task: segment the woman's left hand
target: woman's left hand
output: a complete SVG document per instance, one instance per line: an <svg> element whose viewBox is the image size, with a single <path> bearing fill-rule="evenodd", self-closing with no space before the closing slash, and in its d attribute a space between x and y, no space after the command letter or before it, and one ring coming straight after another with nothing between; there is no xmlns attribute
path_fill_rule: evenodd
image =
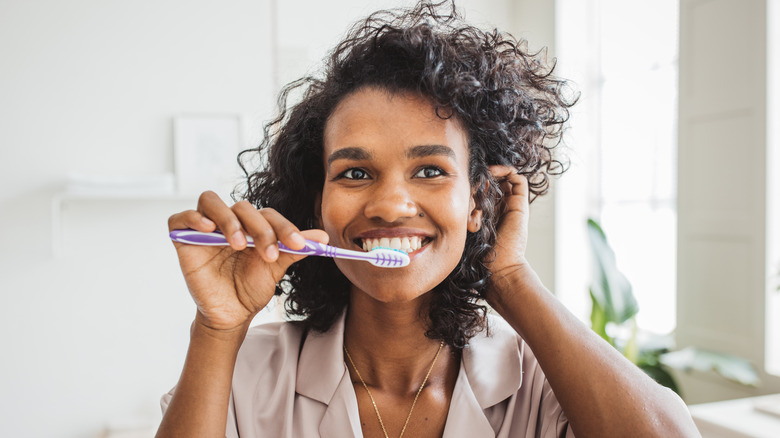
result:
<svg viewBox="0 0 780 438"><path fill-rule="evenodd" d="M502 194L499 204L495 260L488 265L492 273L486 292L487 301L512 327L530 348L568 419L572 430L579 436L628 436L624 426L629 423L634 432L632 436L700 436L684 404L674 393L660 386L586 326L546 289L527 261L525 255L528 236L529 208L529 185L527 179L511 166L490 166L491 173L499 184Z"/></svg>
<svg viewBox="0 0 780 438"><path fill-rule="evenodd" d="M496 252L496 258L490 265L491 272L495 275L503 276L516 269L522 268L526 263L525 253L528 239L529 207L529 193L528 182L525 176L517 173L517 169L511 166L493 165L490 170L494 178L499 184L502 196L497 207L499 219L497 226L497 235L495 248Z"/></svg>

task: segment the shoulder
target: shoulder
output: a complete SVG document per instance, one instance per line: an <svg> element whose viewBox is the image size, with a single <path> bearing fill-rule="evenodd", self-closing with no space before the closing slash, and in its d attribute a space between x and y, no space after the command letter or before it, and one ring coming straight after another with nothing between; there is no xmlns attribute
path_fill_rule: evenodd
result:
<svg viewBox="0 0 780 438"><path fill-rule="evenodd" d="M302 343L304 339L305 330L301 325L291 322L274 322L261 324L250 328L238 353L234 373L234 390L237 384L262 383L258 380L267 380L267 384L273 385L284 380L282 375L292 373L289 377L294 376Z"/></svg>
<svg viewBox="0 0 780 438"><path fill-rule="evenodd" d="M241 349L250 349L255 348L261 345L267 347L276 345L279 346L292 342L302 340L305 331L302 325L294 322L284 321L276 322L265 323L253 326L248 331Z"/></svg>
<svg viewBox="0 0 780 438"><path fill-rule="evenodd" d="M542 437L552 437L571 436L568 426L568 422L532 350L510 325L499 316L489 315L488 330L475 337L470 344L469 363L464 349L464 366L471 368L469 376L474 392L495 430L510 430L509 436L522 435L524 430L536 430Z"/></svg>
<svg viewBox="0 0 780 438"><path fill-rule="evenodd" d="M504 355L519 359L522 370L524 375L531 371L539 372L543 376L534 353L521 336L499 315L488 314L488 326L487 330L480 333L474 338L472 343L478 351L485 353L485 350L499 352ZM504 361L504 365L513 365L517 363L513 360Z"/></svg>
<svg viewBox="0 0 780 438"><path fill-rule="evenodd" d="M491 406L512 396L521 398L538 400L549 395L549 386L546 377L533 352L518 333L500 316L488 315L488 329L473 337L463 352L463 364L477 396L480 400L483 407Z"/></svg>
<svg viewBox="0 0 780 438"><path fill-rule="evenodd" d="M487 329L472 337L462 353L462 364L470 385L480 405L484 408L494 405L510 397L520 388L524 371L524 343L514 330L500 317L492 315L488 315Z"/></svg>
<svg viewBox="0 0 780 438"><path fill-rule="evenodd" d="M286 354L293 353L297 356L306 331L302 325L294 322L285 321L279 322L264 323L254 326L249 329L245 338L239 351L239 359L247 360L251 359L255 360L261 357L268 359L272 359L279 354Z"/></svg>
<svg viewBox="0 0 780 438"><path fill-rule="evenodd" d="M487 320L486 329L472 337L464 350L464 354L468 356L473 360L483 362L486 358L496 355L500 355L504 356L508 359L521 358L525 356L527 349L523 340L517 333L502 317L492 314L487 314ZM507 365L511 366L516 364L516 360L502 361L498 366Z"/></svg>

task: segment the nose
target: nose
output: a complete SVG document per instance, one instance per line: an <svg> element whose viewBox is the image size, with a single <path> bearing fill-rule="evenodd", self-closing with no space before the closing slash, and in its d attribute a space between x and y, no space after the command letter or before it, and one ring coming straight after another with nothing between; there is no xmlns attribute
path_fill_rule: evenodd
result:
<svg viewBox="0 0 780 438"><path fill-rule="evenodd" d="M418 209L417 205L414 201L411 193L405 182L396 179L385 181L375 185L375 187L370 194L364 209L365 216L371 219L377 219L385 222L392 223L404 218L414 217L418 213Z"/></svg>

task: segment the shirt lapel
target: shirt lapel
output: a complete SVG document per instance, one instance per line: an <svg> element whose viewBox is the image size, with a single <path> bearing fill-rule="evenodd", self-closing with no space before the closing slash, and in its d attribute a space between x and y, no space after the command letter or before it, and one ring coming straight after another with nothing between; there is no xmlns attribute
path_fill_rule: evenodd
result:
<svg viewBox="0 0 780 438"><path fill-rule="evenodd" d="M524 344L514 330L503 319L490 317L488 324L490 328L490 336L483 331L472 338L463 350L462 364L475 397L482 409L486 409L503 401L515 394L519 389L522 383L522 357Z"/></svg>
<svg viewBox="0 0 780 438"><path fill-rule="evenodd" d="M495 436L495 431L485 415L484 410L506 400L518 391L522 382L522 349L524 345L512 328L499 318L489 318L491 336L481 333L472 338L463 352L458 378L454 389L443 437L477 436L482 437ZM343 340L345 313L327 333L309 331L302 347L297 372L296 392L326 405L326 411L318 429L323 438L362 437L356 395L343 356Z"/></svg>
<svg viewBox="0 0 780 438"><path fill-rule="evenodd" d="M345 316L345 312L326 333L309 331L302 347L299 359L296 383L296 393L317 401L326 405L326 410L319 427L320 435L325 438L332 437L362 437L356 398L351 380L343 358L343 339ZM348 424L344 423L347 418Z"/></svg>
<svg viewBox="0 0 780 438"><path fill-rule="evenodd" d="M348 373L344 373L335 393L328 405L325 413L319 427L320 436L324 438L362 438L362 429L361 429L356 398L352 382ZM348 424L344 423L344 418L348 419Z"/></svg>
<svg viewBox="0 0 780 438"><path fill-rule="evenodd" d="M495 436L495 432L487 419L483 410L479 404L470 384L463 364L461 364L457 381L453 393L449 411L443 436L445 438L468 437L490 437Z"/></svg>
<svg viewBox="0 0 780 438"><path fill-rule="evenodd" d="M523 344L512 328L502 320L497 318L489 318L490 336L482 332L471 339L462 354L462 361L451 402L444 434L445 438L466 436L485 437L495 436L496 432L485 414L485 410L500 403L514 395L520 388L522 381L522 363L521 359Z"/></svg>

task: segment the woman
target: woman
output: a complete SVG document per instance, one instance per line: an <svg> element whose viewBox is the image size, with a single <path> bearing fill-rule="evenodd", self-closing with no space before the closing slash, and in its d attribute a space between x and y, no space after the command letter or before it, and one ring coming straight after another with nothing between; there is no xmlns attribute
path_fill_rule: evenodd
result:
<svg viewBox="0 0 780 438"><path fill-rule="evenodd" d="M323 78L306 78L289 86L283 95L302 87L303 98L269 125L263 145L246 155L269 156L266 167L249 175L245 199L229 207L211 192L202 194L197 209L176 214L169 219L169 229L219 230L229 237L229 249L176 244L182 271L197 307L186 361L178 386L163 398L165 414L157 436L365 436L369 437L512 436L699 436L684 405L673 393L659 386L573 317L543 286L525 257L529 198L546 192L549 175L563 170L552 154L573 101L565 96L565 84L515 40L499 32L486 33L459 21L452 6L421 4L409 11L376 13L354 29L332 53ZM306 238L357 251L394 244L410 253L410 266L396 269L378 268L366 263L278 253L277 241L297 250ZM248 328L253 318L277 293L287 293L287 311L299 320ZM488 317L483 299L503 318ZM254 238L256 249L246 249L246 235Z"/></svg>

